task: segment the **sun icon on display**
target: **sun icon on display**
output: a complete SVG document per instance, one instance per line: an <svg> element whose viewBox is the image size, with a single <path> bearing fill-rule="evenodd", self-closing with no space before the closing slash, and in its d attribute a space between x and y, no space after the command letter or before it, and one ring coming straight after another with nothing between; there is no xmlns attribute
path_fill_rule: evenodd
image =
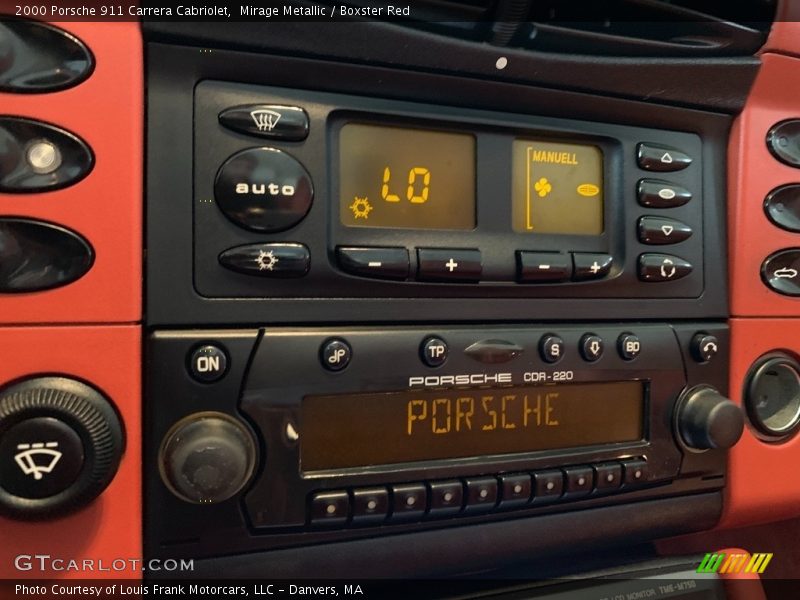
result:
<svg viewBox="0 0 800 600"><path fill-rule="evenodd" d="M355 197L354 201L349 207L352 211L356 219L362 218L367 219L369 214L373 209L372 205L369 202L367 197L359 198L361 197Z"/></svg>
<svg viewBox="0 0 800 600"><path fill-rule="evenodd" d="M273 251L266 251L260 250L258 256L255 260L259 267L259 270L264 270L273 271L275 266L280 260L275 256Z"/></svg>

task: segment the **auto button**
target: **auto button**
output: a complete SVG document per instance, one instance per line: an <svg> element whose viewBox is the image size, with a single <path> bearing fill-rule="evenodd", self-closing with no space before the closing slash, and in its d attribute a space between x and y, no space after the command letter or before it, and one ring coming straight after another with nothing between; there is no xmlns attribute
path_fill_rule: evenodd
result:
<svg viewBox="0 0 800 600"><path fill-rule="evenodd" d="M255 232L276 232L292 227L301 221L311 208L314 193L311 178L301 163L287 153L274 148L261 147L243 150L231 156L220 168L215 179L214 194L218 208L236 225Z"/></svg>
<svg viewBox="0 0 800 600"><path fill-rule="evenodd" d="M762 265L761 272L762 278L766 285L778 293L791 296L800 296L800 249L791 249L778 252L767 258Z"/></svg>

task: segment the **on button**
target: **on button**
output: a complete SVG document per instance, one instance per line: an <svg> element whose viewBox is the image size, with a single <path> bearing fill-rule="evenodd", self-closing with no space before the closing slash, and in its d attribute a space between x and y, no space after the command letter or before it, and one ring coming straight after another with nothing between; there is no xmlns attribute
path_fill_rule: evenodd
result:
<svg viewBox="0 0 800 600"><path fill-rule="evenodd" d="M189 359L189 370L192 378L201 383L211 383L219 380L224 376L227 369L227 356L224 350L217 346L212 344L207 344L195 349L192 353Z"/></svg>

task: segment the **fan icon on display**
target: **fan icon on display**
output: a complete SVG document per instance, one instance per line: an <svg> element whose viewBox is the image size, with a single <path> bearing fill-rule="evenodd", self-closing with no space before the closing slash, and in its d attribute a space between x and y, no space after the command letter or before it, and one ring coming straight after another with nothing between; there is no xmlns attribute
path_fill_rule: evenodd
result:
<svg viewBox="0 0 800 600"><path fill-rule="evenodd" d="M540 197L546 197L552 190L552 185L547 178L542 177L534 184L534 188Z"/></svg>
<svg viewBox="0 0 800 600"><path fill-rule="evenodd" d="M282 115L276 111L265 109L260 109L249 112L259 131L272 131L276 126Z"/></svg>
<svg viewBox="0 0 800 600"><path fill-rule="evenodd" d="M18 444L16 449L20 451L14 457L17 464L25 475L31 475L37 480L41 480L45 474L51 473L62 457L62 453L54 448L58 448L58 442Z"/></svg>

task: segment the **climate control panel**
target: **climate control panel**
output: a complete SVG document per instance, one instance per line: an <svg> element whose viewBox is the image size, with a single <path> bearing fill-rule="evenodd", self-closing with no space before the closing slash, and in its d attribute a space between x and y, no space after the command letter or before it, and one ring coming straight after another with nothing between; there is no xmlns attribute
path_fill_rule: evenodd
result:
<svg viewBox="0 0 800 600"><path fill-rule="evenodd" d="M394 297L490 294L501 297L698 297L705 290L704 207L715 205L718 199L703 192L702 145L694 134L473 111L292 90L204 81L195 89L194 278L196 291L207 298L310 297Z"/></svg>

